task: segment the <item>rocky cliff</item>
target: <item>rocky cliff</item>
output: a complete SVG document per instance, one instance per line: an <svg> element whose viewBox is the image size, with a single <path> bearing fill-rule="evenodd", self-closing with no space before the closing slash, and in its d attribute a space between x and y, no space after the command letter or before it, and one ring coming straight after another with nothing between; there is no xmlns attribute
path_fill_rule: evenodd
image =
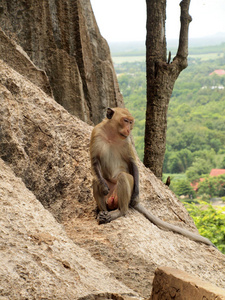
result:
<svg viewBox="0 0 225 300"><path fill-rule="evenodd" d="M123 106L122 97L120 93L107 42L103 39L99 32L92 10L89 0L66 0L62 1L50 0L41 0L37 1L29 0L25 1L17 0L12 1L2 0L0 3L0 27L4 30L7 35L12 37L23 48L35 65L46 72L48 76L55 100L62 105L72 114L87 122L96 124L101 121L106 107Z"/></svg>
<svg viewBox="0 0 225 300"><path fill-rule="evenodd" d="M0 296L6 299L132 299L148 298L151 293L152 282L155 269L160 266L178 268L215 284L225 289L225 256L212 247L197 243L177 234L161 230L147 220L137 212L130 210L127 215L109 224L98 226L96 220L95 204L92 196L90 167L88 148L92 127L71 115L25 75L18 72L5 62L0 60L0 153L0 194L1 198L0 205L0 257L1 261L0 272L1 281ZM156 215L166 221L196 232L193 222L183 206L169 189L139 162L140 176L141 202Z"/></svg>
<svg viewBox="0 0 225 300"><path fill-rule="evenodd" d="M197 243L177 234L161 230L135 211L130 210L127 216L120 218L109 224L98 226L96 220L96 207L92 194L89 155L88 150L92 127L68 112L68 110L88 122L98 122L101 118L104 108L109 105L122 105L117 83L106 43L100 36L92 13L89 1L75 0L55 1L51 0L31 1L11 1L1 0L0 5L0 23L5 32L0 31L0 222L0 299L7 299L118 299L146 299L150 297L154 273L157 267L164 266L180 269L225 289L225 256L212 247ZM193 222L183 206L169 189L139 162L140 176L141 202L157 216L168 222L192 231L197 232ZM57 101L65 106L65 109L53 99L52 94Z"/></svg>

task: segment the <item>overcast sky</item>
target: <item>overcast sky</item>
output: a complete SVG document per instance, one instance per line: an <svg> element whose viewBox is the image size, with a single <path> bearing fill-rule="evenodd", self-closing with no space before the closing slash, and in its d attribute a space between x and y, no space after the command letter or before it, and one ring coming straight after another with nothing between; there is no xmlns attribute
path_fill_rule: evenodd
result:
<svg viewBox="0 0 225 300"><path fill-rule="evenodd" d="M122 41L144 41L146 34L146 4L145 0L91 0L92 7L102 36L109 42ZM189 31L189 38L195 38L209 36L218 33L225 33L225 0L191 0L190 11L193 20L190 24ZM179 36L179 29L180 23L179 19L180 13L180 5L179 7L180 0L167 0L167 10L166 33L167 39L177 39Z"/></svg>

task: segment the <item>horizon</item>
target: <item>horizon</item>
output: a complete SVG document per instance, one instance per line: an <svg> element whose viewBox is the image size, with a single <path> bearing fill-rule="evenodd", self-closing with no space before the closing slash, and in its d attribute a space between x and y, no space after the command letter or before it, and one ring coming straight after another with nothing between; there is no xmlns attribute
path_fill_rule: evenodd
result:
<svg viewBox="0 0 225 300"><path fill-rule="evenodd" d="M223 40L221 43L225 42L225 32L218 32L212 35L205 36L199 37L189 37L189 40L200 40L211 39L224 38L224 42ZM107 42L111 44L114 43L139 43L144 42L145 44L145 39L141 40L128 40L108 41ZM167 41L177 41L180 39L176 38L167 38Z"/></svg>
<svg viewBox="0 0 225 300"><path fill-rule="evenodd" d="M201 48L213 46L219 46L224 43L225 43L225 33L220 32L213 35L208 36L199 38L189 38L189 49L194 48ZM135 40L131 41L107 41L108 44L112 53L118 52L117 51L117 47L120 46L125 48L123 51L125 52L130 51L124 47L135 47L135 46L140 50L144 49L145 47L145 40L141 40L133 41ZM167 48L177 48L178 46L178 39L167 39ZM119 52L122 51L120 48Z"/></svg>
<svg viewBox="0 0 225 300"><path fill-rule="evenodd" d="M91 4L96 20L98 26L102 36L106 39L108 43L118 42L141 41L145 41L146 33L146 5L144 0L140 1L140 0L90 0ZM220 34L225 35L225 24L224 20L225 4L225 0L214 0L213 2L210 0L199 0L197 1L191 1L189 12L192 17L192 21L189 27L189 39L196 39L205 38L213 35ZM180 28L180 0L167 0L166 36L167 40L178 40ZM225 41L225 38L221 41L221 42Z"/></svg>

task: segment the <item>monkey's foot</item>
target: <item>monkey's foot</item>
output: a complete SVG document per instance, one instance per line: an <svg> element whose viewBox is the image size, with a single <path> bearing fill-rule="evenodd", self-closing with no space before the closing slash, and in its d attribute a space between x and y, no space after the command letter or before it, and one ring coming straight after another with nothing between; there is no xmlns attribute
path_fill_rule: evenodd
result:
<svg viewBox="0 0 225 300"><path fill-rule="evenodd" d="M98 222L98 224L103 224L111 222L111 217L108 211L102 211L98 214L97 218Z"/></svg>

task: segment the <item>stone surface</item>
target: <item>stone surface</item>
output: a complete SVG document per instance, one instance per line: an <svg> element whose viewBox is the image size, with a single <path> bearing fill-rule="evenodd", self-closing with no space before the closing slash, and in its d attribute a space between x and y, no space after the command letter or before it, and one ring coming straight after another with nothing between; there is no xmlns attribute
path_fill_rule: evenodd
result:
<svg viewBox="0 0 225 300"><path fill-rule="evenodd" d="M109 224L98 226L96 220L95 203L92 196L90 166L88 149L92 127L71 115L66 110L28 80L1 60L0 63L0 156L16 175L21 178L26 186L35 196L63 226L64 233L74 242L74 247L84 248L83 257L85 261L91 257L101 263L95 271L101 273L102 266L111 272L109 278L115 278L122 284L124 293L130 290L147 299L151 293L151 287L155 269L161 265L181 269L219 286L225 289L225 256L212 247L197 243L177 234L161 230L151 223L138 213L132 210L124 217L120 218ZM141 202L157 216L166 221L188 229L197 232L193 222L184 207L170 190L139 162L140 176ZM32 242L43 246L56 243L53 239L58 236L53 229L57 224L50 214L43 213L44 209L35 213L35 220L40 218L39 226L43 221L42 214L50 226L35 232L24 218L23 225L32 232ZM18 206L14 204L10 209L15 208L15 213L11 214L10 210L5 209L5 216L1 216L1 223L6 222L4 232L7 233L7 228L12 221L12 233L16 220L19 224L22 217L21 209L16 212ZM26 266L26 273L30 269L31 275L37 263L32 255L33 251L29 243L27 251L28 258L23 265L21 261L17 264ZM97 293L102 293L114 299L114 294L122 295L121 290L108 289L108 283L103 281L104 289ZM12 256L8 259L8 253L3 257L16 266L16 258L20 248L6 246ZM15 235L15 244L19 246L24 238L27 242L28 237L19 233ZM62 270L67 269L72 263L64 254ZM75 250L69 242L63 244L64 250L73 254ZM32 276L25 282L26 290L35 286ZM54 286L54 279L45 277L46 283L49 287ZM86 291L80 297L93 297L93 290ZM13 285L14 279L10 277L8 284ZM1 204L12 202L6 198ZM8 240L2 236L1 244ZM3 278L6 272L0 268ZM45 258L48 252L44 252L41 257ZM75 275L71 274L72 283ZM19 203L25 201L20 198ZM32 209L36 212L36 205ZM50 289L47 293L52 294Z"/></svg>
<svg viewBox="0 0 225 300"><path fill-rule="evenodd" d="M161 267L156 270L155 275L153 282L153 287L151 296L150 300L168 300L172 299L177 300L203 300L201 299L210 300L225 300L225 290L217 287L207 282L201 280L197 277L180 270L166 267Z"/></svg>
<svg viewBox="0 0 225 300"><path fill-rule="evenodd" d="M0 158L0 262L0 299L8 299L12 300L25 299L59 299L63 300L80 299L122 299L127 300L129 296L135 296L135 293L117 280L111 271L105 267L102 263L95 260L88 251L82 249L73 243L66 234L63 228L26 187L20 178L16 177L10 168ZM140 297L133 297L129 299L140 299ZM106 297L114 295L114 298Z"/></svg>
<svg viewBox="0 0 225 300"><path fill-rule="evenodd" d="M30 59L26 53L16 42L11 39L0 29L0 58L4 61L20 74L24 76L33 83L39 87L46 93L50 96L53 96L52 92L47 75L44 71L37 68Z"/></svg>
<svg viewBox="0 0 225 300"><path fill-rule="evenodd" d="M90 123L98 123L102 118L106 107L123 106L123 101L119 89L107 42L101 36L92 11L91 5L89 0L66 0L62 1L50 0L29 1L13 0L15 1L2 0L0 3L0 27L22 47L36 65L47 73L54 96L55 100L66 108L71 113L83 120Z"/></svg>

